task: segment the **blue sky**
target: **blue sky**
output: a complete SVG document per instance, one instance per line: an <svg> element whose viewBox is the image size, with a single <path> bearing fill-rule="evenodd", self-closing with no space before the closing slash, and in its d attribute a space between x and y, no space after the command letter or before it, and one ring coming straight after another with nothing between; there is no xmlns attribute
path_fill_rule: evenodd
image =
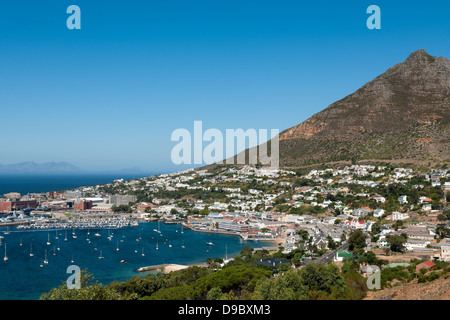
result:
<svg viewBox="0 0 450 320"><path fill-rule="evenodd" d="M42 0L25 1L18 0L0 4L0 136L2 140L0 163L66 161L87 170L113 170L137 166L146 171L175 171L186 167L173 165L170 158L171 149L177 143L170 141L171 133L178 128L193 130L194 120L202 120L204 128L231 129L285 129L300 123L329 105L351 93L418 49L424 48L432 55L450 57L450 3L446 1L311 1L250 1L244 0L210 1L158 1ZM81 30L67 30L67 7L73 3L81 8ZM368 30L366 8L373 3L381 8L381 30Z"/></svg>

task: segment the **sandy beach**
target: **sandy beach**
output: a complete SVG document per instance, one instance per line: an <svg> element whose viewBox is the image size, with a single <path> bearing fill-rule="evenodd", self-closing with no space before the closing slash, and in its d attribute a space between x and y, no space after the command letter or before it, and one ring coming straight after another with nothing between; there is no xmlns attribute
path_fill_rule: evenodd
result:
<svg viewBox="0 0 450 320"><path fill-rule="evenodd" d="M143 267L137 269L137 272L158 271L165 272L163 273L168 273L181 270L188 268L192 266L198 266L203 267L207 266L205 262L204 264L185 265L173 264L166 264L158 265Z"/></svg>

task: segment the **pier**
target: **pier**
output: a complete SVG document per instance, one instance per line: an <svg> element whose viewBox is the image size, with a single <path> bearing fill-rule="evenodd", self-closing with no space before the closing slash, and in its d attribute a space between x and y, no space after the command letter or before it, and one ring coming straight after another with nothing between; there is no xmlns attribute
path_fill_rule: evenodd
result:
<svg viewBox="0 0 450 320"><path fill-rule="evenodd" d="M0 227L11 226L25 225L30 224L30 221L15 221L10 222L2 222L0 223Z"/></svg>

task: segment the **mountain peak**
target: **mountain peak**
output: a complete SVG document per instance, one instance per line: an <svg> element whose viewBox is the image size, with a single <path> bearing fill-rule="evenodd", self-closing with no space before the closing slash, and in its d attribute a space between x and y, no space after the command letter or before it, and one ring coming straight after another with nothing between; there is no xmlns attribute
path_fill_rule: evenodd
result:
<svg viewBox="0 0 450 320"><path fill-rule="evenodd" d="M406 62L435 62L436 58L427 53L428 52L424 49L420 49L410 54L406 60Z"/></svg>

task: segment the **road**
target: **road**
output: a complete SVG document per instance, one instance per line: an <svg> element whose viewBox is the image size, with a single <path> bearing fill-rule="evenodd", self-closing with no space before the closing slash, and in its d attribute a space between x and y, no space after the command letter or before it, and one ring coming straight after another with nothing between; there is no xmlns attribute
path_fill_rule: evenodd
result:
<svg viewBox="0 0 450 320"><path fill-rule="evenodd" d="M337 248L326 253L320 257L310 262L316 265L321 264L325 264L329 262L327 261L333 260L335 256L337 251L347 249L348 245L348 242L346 241L343 243L338 247Z"/></svg>

